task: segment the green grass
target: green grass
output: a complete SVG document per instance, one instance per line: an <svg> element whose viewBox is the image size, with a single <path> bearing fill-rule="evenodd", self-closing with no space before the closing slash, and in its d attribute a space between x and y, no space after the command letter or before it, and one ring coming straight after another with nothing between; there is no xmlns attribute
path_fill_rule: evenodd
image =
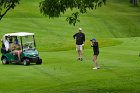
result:
<svg viewBox="0 0 140 93"><path fill-rule="evenodd" d="M43 65L32 65L28 66L18 65L13 64L5 65L0 64L0 93L139 93L140 91L139 86L140 88L140 73L139 75L140 70L139 66L140 59L138 56L140 52L140 26L139 28L140 20L140 7L131 7L127 0L108 0L107 5L92 11L90 9L88 13L80 16L80 23L77 23L75 27L71 26L65 21L66 17L70 15L70 10L59 18L50 19L39 14L38 2L42 0L22 0L20 4L13 10L8 13L0 22L0 34L1 38L5 33L14 32L34 32L37 43L37 48L43 61ZM72 36L76 32L79 27L83 28L86 35L86 41L84 51L84 61L80 62L76 60L77 55L75 49L75 41ZM99 42L100 48L100 53L98 61L102 69L96 70L92 70L93 65L92 58L92 49L90 46L90 41L89 41L92 37L96 37Z"/></svg>

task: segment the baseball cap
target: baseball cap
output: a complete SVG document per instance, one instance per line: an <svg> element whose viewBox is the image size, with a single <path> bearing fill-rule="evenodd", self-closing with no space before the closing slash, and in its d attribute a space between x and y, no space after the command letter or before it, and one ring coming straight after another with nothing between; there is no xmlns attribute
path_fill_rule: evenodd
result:
<svg viewBox="0 0 140 93"><path fill-rule="evenodd" d="M82 31L82 28L79 28L80 31Z"/></svg>
<svg viewBox="0 0 140 93"><path fill-rule="evenodd" d="M94 41L92 40L96 41L96 38L93 38L89 41Z"/></svg>

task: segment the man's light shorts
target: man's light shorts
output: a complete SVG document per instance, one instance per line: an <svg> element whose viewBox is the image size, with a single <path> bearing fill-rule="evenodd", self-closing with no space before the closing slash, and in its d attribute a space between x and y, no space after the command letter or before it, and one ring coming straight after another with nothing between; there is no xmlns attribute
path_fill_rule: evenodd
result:
<svg viewBox="0 0 140 93"><path fill-rule="evenodd" d="M82 52L83 46L84 45L76 45L76 51L81 50Z"/></svg>

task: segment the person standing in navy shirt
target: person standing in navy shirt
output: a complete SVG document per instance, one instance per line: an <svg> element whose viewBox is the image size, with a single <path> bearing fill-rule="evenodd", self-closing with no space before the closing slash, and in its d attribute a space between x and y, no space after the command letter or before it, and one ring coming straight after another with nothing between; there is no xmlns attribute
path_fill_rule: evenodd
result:
<svg viewBox="0 0 140 93"><path fill-rule="evenodd" d="M82 60L81 61L83 60L82 56L82 52L85 40L85 35L82 31L82 28L79 28L79 32L73 35L73 38L76 39L76 48L78 55L78 60Z"/></svg>

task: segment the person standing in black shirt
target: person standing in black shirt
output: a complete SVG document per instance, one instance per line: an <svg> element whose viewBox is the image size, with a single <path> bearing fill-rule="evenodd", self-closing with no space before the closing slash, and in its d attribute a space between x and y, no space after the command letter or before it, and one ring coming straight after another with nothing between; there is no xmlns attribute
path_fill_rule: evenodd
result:
<svg viewBox="0 0 140 93"><path fill-rule="evenodd" d="M90 40L91 42L91 47L93 47L94 54L93 55L93 62L95 63L95 67L92 69L99 69L100 68L97 62L97 58L99 54L99 48L98 43L95 38L94 38Z"/></svg>
<svg viewBox="0 0 140 93"><path fill-rule="evenodd" d="M82 55L82 50L84 45L85 39L85 35L82 31L82 28L79 28L79 32L73 35L73 38L76 39L76 48L78 55L78 60L82 60L81 61L83 60Z"/></svg>

